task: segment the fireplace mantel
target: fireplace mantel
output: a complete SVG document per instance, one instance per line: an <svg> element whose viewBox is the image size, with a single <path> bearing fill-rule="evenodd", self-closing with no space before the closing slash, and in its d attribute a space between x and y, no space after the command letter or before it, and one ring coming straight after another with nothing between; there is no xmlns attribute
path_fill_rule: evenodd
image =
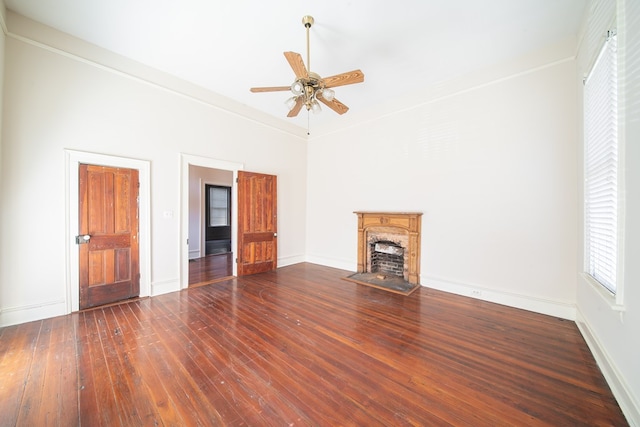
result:
<svg viewBox="0 0 640 427"><path fill-rule="evenodd" d="M368 234L376 232L385 232L402 234L408 236L408 255L407 266L408 270L407 281L411 284L418 285L420 273L420 243L421 221L422 212L384 212L356 211L358 218L358 273L363 273L367 272L367 256Z"/></svg>

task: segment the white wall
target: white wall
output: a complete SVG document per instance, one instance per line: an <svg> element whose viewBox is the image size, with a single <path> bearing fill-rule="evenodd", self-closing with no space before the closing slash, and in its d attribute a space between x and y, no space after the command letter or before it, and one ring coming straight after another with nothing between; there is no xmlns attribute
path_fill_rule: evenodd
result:
<svg viewBox="0 0 640 427"><path fill-rule="evenodd" d="M423 212L422 225L421 284L445 290L568 318L574 318L577 235L577 184L576 179L577 121L574 40L464 79L459 79L422 93L422 102L399 112L381 115L378 119L311 138L308 153L308 188L307 253L308 260L356 271L356 210Z"/></svg>
<svg viewBox="0 0 640 427"><path fill-rule="evenodd" d="M205 200L204 185L208 184L231 187L233 183L233 173L230 171L206 168L190 165L189 168L189 258L191 259L205 256L204 239L205 241L204 230Z"/></svg>
<svg viewBox="0 0 640 427"><path fill-rule="evenodd" d="M67 308L65 242L65 149L114 155L151 161L151 289L180 290L180 211L181 153L240 163L247 170L278 175L279 260L303 259L305 226L306 148L303 129L290 131L284 126L280 129L235 111L213 95L132 64L87 45L81 46L53 31L9 13L9 34L6 39L5 104L2 155L1 181L2 207L0 254L0 326L64 313ZM47 39L58 44L53 48L44 44ZM168 219L165 212L175 213Z"/></svg>
<svg viewBox="0 0 640 427"><path fill-rule="evenodd" d="M625 220L621 234L619 287L623 297L622 304L583 274L583 251L579 251L577 295L578 318L577 322L630 424L640 426L640 262L640 142L640 30L640 2L633 0L618 0L617 4L609 0L596 0L590 2L584 38L579 53L578 82L588 70L599 50L605 32L617 17L619 56L619 71L622 77L619 91L620 109L623 114L620 132L623 175L623 196L625 200L619 218ZM582 145L578 153L582 159ZM580 90L579 97L581 105L582 95ZM584 202L580 197L580 206Z"/></svg>
<svg viewBox="0 0 640 427"><path fill-rule="evenodd" d="M4 83L4 70L5 48L5 33L6 29L5 20L5 8L4 1L0 0L0 178L2 175L2 145L1 143L3 123L3 114L2 114L4 103L3 99ZM2 221L4 203L2 201L2 185L0 185L0 221ZM0 292L0 310L3 305L2 300L2 292ZM1 245L0 247L0 258L1 260L4 256Z"/></svg>

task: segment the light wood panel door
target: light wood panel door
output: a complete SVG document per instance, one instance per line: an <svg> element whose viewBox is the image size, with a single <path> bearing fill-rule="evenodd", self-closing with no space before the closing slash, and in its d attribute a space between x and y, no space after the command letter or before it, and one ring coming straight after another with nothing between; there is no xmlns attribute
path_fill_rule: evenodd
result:
<svg viewBox="0 0 640 427"><path fill-rule="evenodd" d="M237 272L238 276L253 274L272 270L277 268L277 180L276 176L250 172L238 171L238 267Z"/></svg>
<svg viewBox="0 0 640 427"><path fill-rule="evenodd" d="M140 287L138 230L139 226L138 209L138 199L139 183L137 170L82 164L79 169L79 249L80 309L106 304L138 296Z"/></svg>

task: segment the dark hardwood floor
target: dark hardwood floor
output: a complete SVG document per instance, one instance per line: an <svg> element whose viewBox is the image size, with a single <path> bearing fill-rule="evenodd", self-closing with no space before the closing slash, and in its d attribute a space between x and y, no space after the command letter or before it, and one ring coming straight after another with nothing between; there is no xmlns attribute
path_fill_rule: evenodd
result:
<svg viewBox="0 0 640 427"><path fill-rule="evenodd" d="M441 426L532 426L627 425L625 420L574 322L423 288L406 297L342 280L349 272L308 264L298 264L266 273L223 281L164 295L0 329L0 426L135 426L139 425L320 426Z"/></svg>
<svg viewBox="0 0 640 427"><path fill-rule="evenodd" d="M201 286L207 284L213 283L222 279L228 278L233 275L233 253L226 253L222 254L210 255L189 261L189 287Z"/></svg>

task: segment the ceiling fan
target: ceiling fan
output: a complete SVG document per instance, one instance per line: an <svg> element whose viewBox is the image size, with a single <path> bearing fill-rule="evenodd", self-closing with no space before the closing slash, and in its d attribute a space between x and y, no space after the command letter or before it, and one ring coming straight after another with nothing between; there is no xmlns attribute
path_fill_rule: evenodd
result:
<svg viewBox="0 0 640 427"><path fill-rule="evenodd" d="M295 74L296 80L289 86L263 87L255 87L250 89L251 92L291 91L293 95L285 103L289 109L288 117L296 117L304 105L308 111L316 113L322 111L318 102L321 102L339 114L345 114L349 108L335 98L335 92L330 88L364 82L364 74L359 69L324 78L311 71L309 49L309 30L315 21L312 16L306 15L301 19L306 29L307 53L307 63L306 68L302 57L299 53L291 52L284 52L284 55Z"/></svg>

